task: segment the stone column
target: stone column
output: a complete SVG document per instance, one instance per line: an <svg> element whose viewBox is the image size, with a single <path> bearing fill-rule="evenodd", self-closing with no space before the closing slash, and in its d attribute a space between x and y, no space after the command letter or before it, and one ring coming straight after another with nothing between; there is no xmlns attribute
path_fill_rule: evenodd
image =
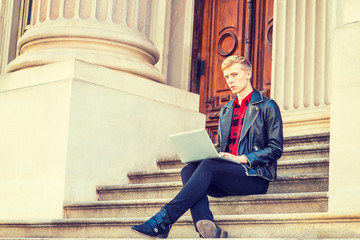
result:
<svg viewBox="0 0 360 240"><path fill-rule="evenodd" d="M274 7L274 31L272 85L272 97L277 101L284 115L285 131L288 134L293 134L302 129L307 133L314 131L329 131L329 124L330 88L328 72L329 65L327 60L329 52L328 36L329 22L327 7L329 1L319 0L291 0L287 1L279 0L275 0Z"/></svg>
<svg viewBox="0 0 360 240"><path fill-rule="evenodd" d="M20 1L0 1L0 47L1 45L0 52L0 75L4 74L6 70L6 67L10 60L14 59L16 55L16 42L18 30L19 20L19 13L18 9L20 8Z"/></svg>
<svg viewBox="0 0 360 240"><path fill-rule="evenodd" d="M153 43L149 40L152 4L152 0L34 0L32 9L31 28L18 40L18 47L21 55L8 65L7 72L11 72L21 69L63 61L71 59L75 59L117 70L132 73L155 81L164 83L165 79L154 66L159 58L159 54Z"/></svg>

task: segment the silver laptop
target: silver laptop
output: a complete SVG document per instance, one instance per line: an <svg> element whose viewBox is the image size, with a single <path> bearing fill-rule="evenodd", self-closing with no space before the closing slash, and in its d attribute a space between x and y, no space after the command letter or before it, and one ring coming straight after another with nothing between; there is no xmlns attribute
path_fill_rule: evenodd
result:
<svg viewBox="0 0 360 240"><path fill-rule="evenodd" d="M169 135L170 140L171 140L180 159L185 164L193 162L197 162L205 159L209 159L209 158L228 161L240 164L238 161L223 157L219 156L210 138L205 129L196 130Z"/></svg>

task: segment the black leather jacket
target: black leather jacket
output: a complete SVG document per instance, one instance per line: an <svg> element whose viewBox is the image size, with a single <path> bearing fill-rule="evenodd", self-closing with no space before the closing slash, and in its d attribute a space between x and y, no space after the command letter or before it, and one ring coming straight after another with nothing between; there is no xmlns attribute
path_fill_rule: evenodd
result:
<svg viewBox="0 0 360 240"><path fill-rule="evenodd" d="M248 176L258 176L271 181L275 180L277 176L277 160L281 157L283 150L283 127L281 115L279 108L275 101L261 95L260 92L254 89L245 117L244 123L241 134L237 155L241 155L244 154L248 159L248 163L243 165ZM234 98L221 109L220 114L218 133L218 142L216 146L218 152L225 152L228 143L232 120Z"/></svg>

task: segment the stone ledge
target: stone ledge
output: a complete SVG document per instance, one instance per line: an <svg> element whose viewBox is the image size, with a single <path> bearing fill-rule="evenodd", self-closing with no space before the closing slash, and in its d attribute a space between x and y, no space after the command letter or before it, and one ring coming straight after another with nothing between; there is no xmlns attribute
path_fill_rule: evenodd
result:
<svg viewBox="0 0 360 240"><path fill-rule="evenodd" d="M301 193L279 194L270 194L226 197L220 198L209 198L210 205L214 215L222 215L255 214L286 213L324 212L327 212L327 207L328 197L327 192L316 192L314 193ZM150 217L172 199L165 198L153 199L116 200L105 201L89 202L70 204L64 206L64 217L73 219L76 218L91 218L126 217L146 216ZM185 216L191 215L188 211Z"/></svg>
<svg viewBox="0 0 360 240"><path fill-rule="evenodd" d="M0 238L0 240L102 240L105 238ZM298 238L232 238L230 239L237 240L298 240ZM173 240L199 240L199 238L170 238ZM133 240L147 240L150 238L130 238ZM124 238L111 238L111 240L124 240ZM335 238L331 238L331 240L338 240ZM351 238L354 239L358 239L356 238Z"/></svg>
<svg viewBox="0 0 360 240"><path fill-rule="evenodd" d="M303 199L303 200L323 198L323 199L327 199L329 193L325 192L312 192L310 193L292 193L270 194L249 195L245 196L235 196L219 198L215 198L211 197L209 198L211 202L233 202L235 203L261 201L289 200L298 200ZM64 207L65 209L84 208L103 207L118 206L126 206L130 205L134 206L139 205L165 204L171 200L171 198L162 198L158 199L145 199L123 200L97 201L95 202L87 202L71 204L65 204Z"/></svg>
<svg viewBox="0 0 360 240"><path fill-rule="evenodd" d="M181 170L181 168L176 168L174 169L161 169L153 171L141 171L128 173L128 177L130 180L134 178L140 177L149 178L155 178L164 175L179 175ZM309 158L311 159L306 159L286 160L282 160L278 162L278 167L293 167L312 164L328 164L330 159L326 158ZM166 162L171 161L175 164L181 160L177 159L170 159Z"/></svg>
<svg viewBox="0 0 360 240"><path fill-rule="evenodd" d="M216 216L215 220L218 225L228 231L231 238L267 238L270 236L273 238L299 238L303 239L326 238L360 238L360 213L346 214L314 213L302 213L300 214L266 214L244 215L225 216L225 215ZM84 238L97 238L101 237L124 238L135 238L138 236L130 230L130 226L144 222L147 218L142 217L140 218L117 218L95 219L71 219L51 220L5 221L0 221L0 232L1 236L18 237L30 236L34 238L62 237L67 238L75 237ZM170 233L170 238L195 238L197 235L194 229L191 217L186 216L179 219Z"/></svg>
<svg viewBox="0 0 360 240"><path fill-rule="evenodd" d="M75 59L22 70L6 74L1 76L0 87L0 92L4 92L24 88L60 81L67 80L83 81L126 92L135 95L140 96L164 103L173 105L193 111L199 112L199 95L159 83L155 82L140 76L103 67L88 63L80 60ZM30 76L37 76L35 77L28 77Z"/></svg>
<svg viewBox="0 0 360 240"><path fill-rule="evenodd" d="M164 188L182 187L182 183L179 181L175 181L177 182L154 183L135 184L117 185L99 186L97 187L97 191L104 191L125 190L131 190L136 189L136 190ZM328 174L324 173L314 173L310 174L304 174L288 175L278 176L278 180L271 183L275 184L276 182L283 181L294 181L298 180L317 179L328 179Z"/></svg>

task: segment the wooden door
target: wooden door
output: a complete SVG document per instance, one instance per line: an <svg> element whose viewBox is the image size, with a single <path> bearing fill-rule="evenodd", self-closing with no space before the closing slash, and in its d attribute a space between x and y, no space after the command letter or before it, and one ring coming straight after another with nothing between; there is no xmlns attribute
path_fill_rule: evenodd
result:
<svg viewBox="0 0 360 240"><path fill-rule="evenodd" d="M226 83L221 70L221 63L227 57L235 54L247 57L253 63L253 74L252 83L254 87L265 95L270 96L271 72L271 54L273 0L195 0L195 7L192 62L191 87L191 91L200 94L200 111L206 115L207 119L206 127L213 142L216 142L216 138L219 114L221 107L233 98L232 94Z"/></svg>

